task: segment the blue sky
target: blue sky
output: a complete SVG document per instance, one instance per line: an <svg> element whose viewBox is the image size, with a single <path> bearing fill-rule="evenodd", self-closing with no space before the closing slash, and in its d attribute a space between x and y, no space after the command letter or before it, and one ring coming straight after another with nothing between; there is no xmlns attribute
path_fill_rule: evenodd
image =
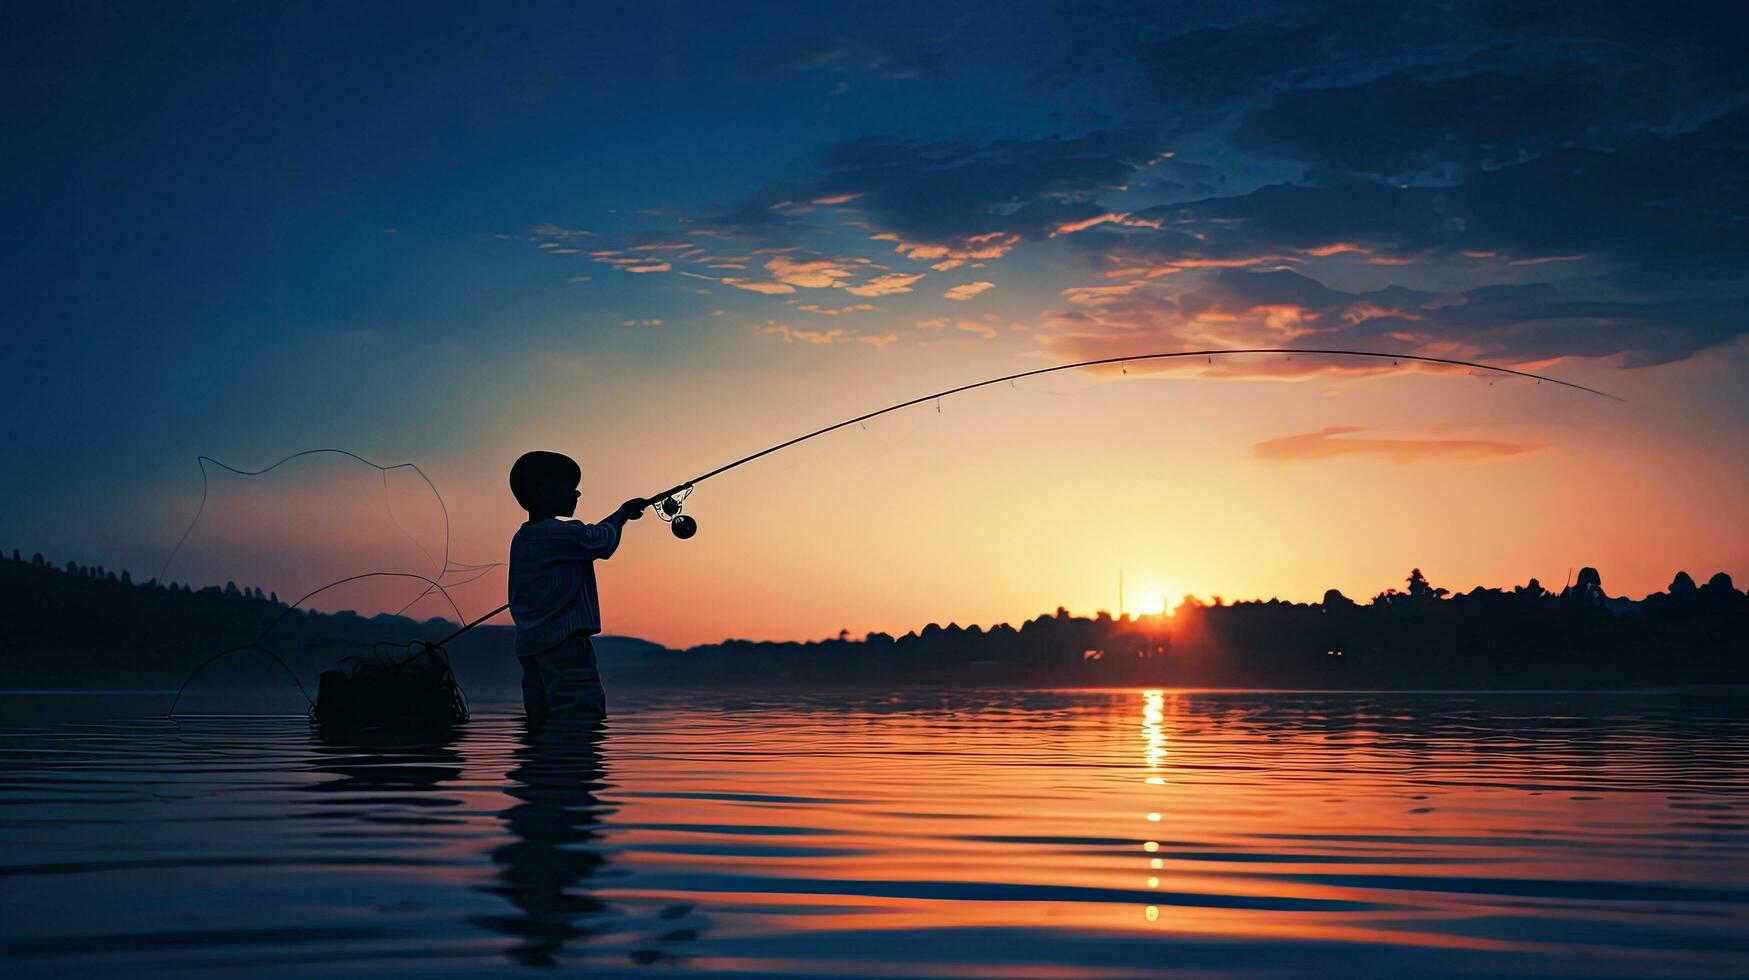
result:
<svg viewBox="0 0 1749 980"><path fill-rule="evenodd" d="M1749 252L1749 85L1740 5L1528 4L927 4L865 6L557 5L11 6L6 15L5 178L9 456L0 484L0 544L143 568L166 547L193 488L190 460L203 451L247 466L319 444L430 462L456 487L478 480L478 547L488 550L501 522L483 488L520 446L575 426L624 489L708 466L816 423L941 384L1082 356L1220 345L1355 346L1483 358L1656 393L1621 437L1742 445L1745 257ZM1345 381L1326 364L1229 365L1211 373L1236 383ZM1746 475L1740 447L1681 489L1723 509ZM1379 420L1307 417L1295 407L1276 437ZM1696 548L1696 561L1741 562L1736 550ZM1426 430L1393 435L1437 458ZM749 389L790 398L765 409ZM1433 426L1470 418L1434 408Z"/></svg>

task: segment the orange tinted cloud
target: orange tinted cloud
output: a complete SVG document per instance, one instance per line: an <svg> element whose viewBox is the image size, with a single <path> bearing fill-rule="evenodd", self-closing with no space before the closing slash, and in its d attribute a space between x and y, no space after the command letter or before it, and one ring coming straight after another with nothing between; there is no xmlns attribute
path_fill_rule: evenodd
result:
<svg viewBox="0 0 1749 980"><path fill-rule="evenodd" d="M944 294L944 299L959 301L966 301L994 287L995 283L987 281L976 281L951 287Z"/></svg>
<svg viewBox="0 0 1749 980"><path fill-rule="evenodd" d="M1318 460L1347 455L1372 456L1400 464L1428 461L1476 460L1520 455L1538 450L1540 446L1489 440L1374 438L1352 438L1352 434L1368 431L1360 427L1327 427L1313 432L1267 440L1253 445L1253 453L1257 458L1277 462Z"/></svg>
<svg viewBox="0 0 1749 980"><path fill-rule="evenodd" d="M1133 293L1146 283L1138 281L1122 285L1095 287L1071 287L1061 290L1061 294L1071 304L1097 304L1110 302Z"/></svg>
<svg viewBox="0 0 1749 980"><path fill-rule="evenodd" d="M923 278L923 274L910 275L894 273L879 276L859 285L845 286L846 291L853 295L865 297L876 297L911 292L911 286Z"/></svg>
<svg viewBox="0 0 1749 980"><path fill-rule="evenodd" d="M857 312L873 311L877 308L872 304L861 303L838 307L823 307L817 304L804 304L797 307L798 310L826 316L837 316Z"/></svg>
<svg viewBox="0 0 1749 980"><path fill-rule="evenodd" d="M1079 232L1098 225L1110 223L1131 227L1158 229L1165 223L1159 219L1142 218L1126 212L1109 212L1094 217L1059 224L1050 232L1049 237Z"/></svg>
<svg viewBox="0 0 1749 980"><path fill-rule="evenodd" d="M1020 235L997 232L990 232L965 237L959 245L908 242L891 233L882 233L871 236L871 240L895 242L895 251L911 259L920 261L937 260L930 267L937 271L944 271L961 266L967 262L1000 259L1022 241Z"/></svg>
<svg viewBox="0 0 1749 980"><path fill-rule="evenodd" d="M1335 242L1326 245L1305 249L1305 254L1313 256L1322 257L1346 253L1353 253L1372 254L1372 250L1356 244L1347 242Z"/></svg>
<svg viewBox="0 0 1749 980"><path fill-rule="evenodd" d="M765 267L776 281L794 286L806 288L829 288L840 285L855 274L851 264L827 259L803 260L799 261L784 255L778 255L767 261Z"/></svg>
<svg viewBox="0 0 1749 980"><path fill-rule="evenodd" d="M794 287L784 283L757 281L734 278L723 278L722 282L740 289L769 295L786 294L796 292Z"/></svg>
<svg viewBox="0 0 1749 980"><path fill-rule="evenodd" d="M592 252L591 255L596 262L613 266L625 272L634 273L649 273L670 271L672 267L670 263L656 259L644 257L620 257L614 252Z"/></svg>
<svg viewBox="0 0 1749 980"><path fill-rule="evenodd" d="M798 342L814 344L831 344L849 338L848 332L840 328L832 328L828 330L795 329L785 324L770 322L764 324L756 324L753 329L756 335L781 337L785 342Z"/></svg>
<svg viewBox="0 0 1749 980"><path fill-rule="evenodd" d="M897 333L889 333L882 335L863 335L854 330L835 327L823 330L797 328L773 320L752 326L755 335L780 337L785 343L799 343L821 345L829 344L862 343L881 350L898 339Z"/></svg>
<svg viewBox="0 0 1749 980"><path fill-rule="evenodd" d="M1583 254L1571 254L1569 255L1555 255L1532 257L1515 260L1508 264L1515 266L1528 266L1552 263L1579 261L1588 257Z"/></svg>
<svg viewBox="0 0 1749 980"><path fill-rule="evenodd" d="M1233 258L1190 258L1165 261L1146 261L1137 265L1117 255L1107 259L1118 264L1103 273L1109 279L1156 279L1186 270L1212 269L1285 268L1301 261L1294 257L1271 254Z"/></svg>

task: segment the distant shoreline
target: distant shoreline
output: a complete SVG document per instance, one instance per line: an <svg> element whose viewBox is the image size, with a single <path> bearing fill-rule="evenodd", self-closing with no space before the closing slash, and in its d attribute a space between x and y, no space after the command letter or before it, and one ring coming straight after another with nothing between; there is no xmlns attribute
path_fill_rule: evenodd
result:
<svg viewBox="0 0 1749 980"><path fill-rule="evenodd" d="M1405 590L1388 589L1362 604L1331 590L1319 604L1269 601L1181 605L1173 616L1076 617L1061 609L1016 626L929 626L897 637L884 633L807 642L729 640L677 650L629 637L596 636L603 676L610 687L1064 690L1169 690L1181 692L1536 692L1713 689L1749 684L1749 598L1721 573L1702 585L1679 573L1668 590L1636 601L1605 594L1596 570L1586 568L1558 595L1532 582L1509 590L1477 588L1455 596L1412 571ZM60 568L35 555L31 561L0 560L0 612L12 626L0 639L0 684L13 691L173 691L214 654L229 650L202 673L199 684L216 689L272 689L290 683L275 658L312 692L318 674L419 638L435 642L455 631L448 620L295 611L259 589L140 583L72 563ZM463 689L515 688L520 676L508 626L485 626L450 643L447 649Z"/></svg>

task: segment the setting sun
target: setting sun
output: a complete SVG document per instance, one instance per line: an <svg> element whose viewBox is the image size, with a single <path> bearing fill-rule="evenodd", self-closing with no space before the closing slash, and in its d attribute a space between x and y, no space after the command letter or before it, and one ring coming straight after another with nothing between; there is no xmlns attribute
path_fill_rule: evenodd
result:
<svg viewBox="0 0 1749 980"><path fill-rule="evenodd" d="M1126 601L1120 596L1120 615L1126 613L1132 616L1145 616L1172 615L1172 610L1168 596L1174 594L1171 586L1158 578L1144 577L1132 593L1135 598Z"/></svg>

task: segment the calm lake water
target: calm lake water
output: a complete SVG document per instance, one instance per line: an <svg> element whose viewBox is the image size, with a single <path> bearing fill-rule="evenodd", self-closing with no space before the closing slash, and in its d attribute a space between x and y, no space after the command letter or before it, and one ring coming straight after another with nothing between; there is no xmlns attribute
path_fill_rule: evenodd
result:
<svg viewBox="0 0 1749 980"><path fill-rule="evenodd" d="M7 975L491 975L561 965L612 975L1122 976L1337 975L1720 975L1749 973L1749 700L1741 695L1461 695L1078 692L664 694L614 691L612 728L601 741L550 745L527 740L508 703L476 705L476 719L447 744L393 750L323 745L300 717L161 720L164 698L80 699L86 721L43 721L74 698L0 696L9 725L0 731L0 969Z"/></svg>

